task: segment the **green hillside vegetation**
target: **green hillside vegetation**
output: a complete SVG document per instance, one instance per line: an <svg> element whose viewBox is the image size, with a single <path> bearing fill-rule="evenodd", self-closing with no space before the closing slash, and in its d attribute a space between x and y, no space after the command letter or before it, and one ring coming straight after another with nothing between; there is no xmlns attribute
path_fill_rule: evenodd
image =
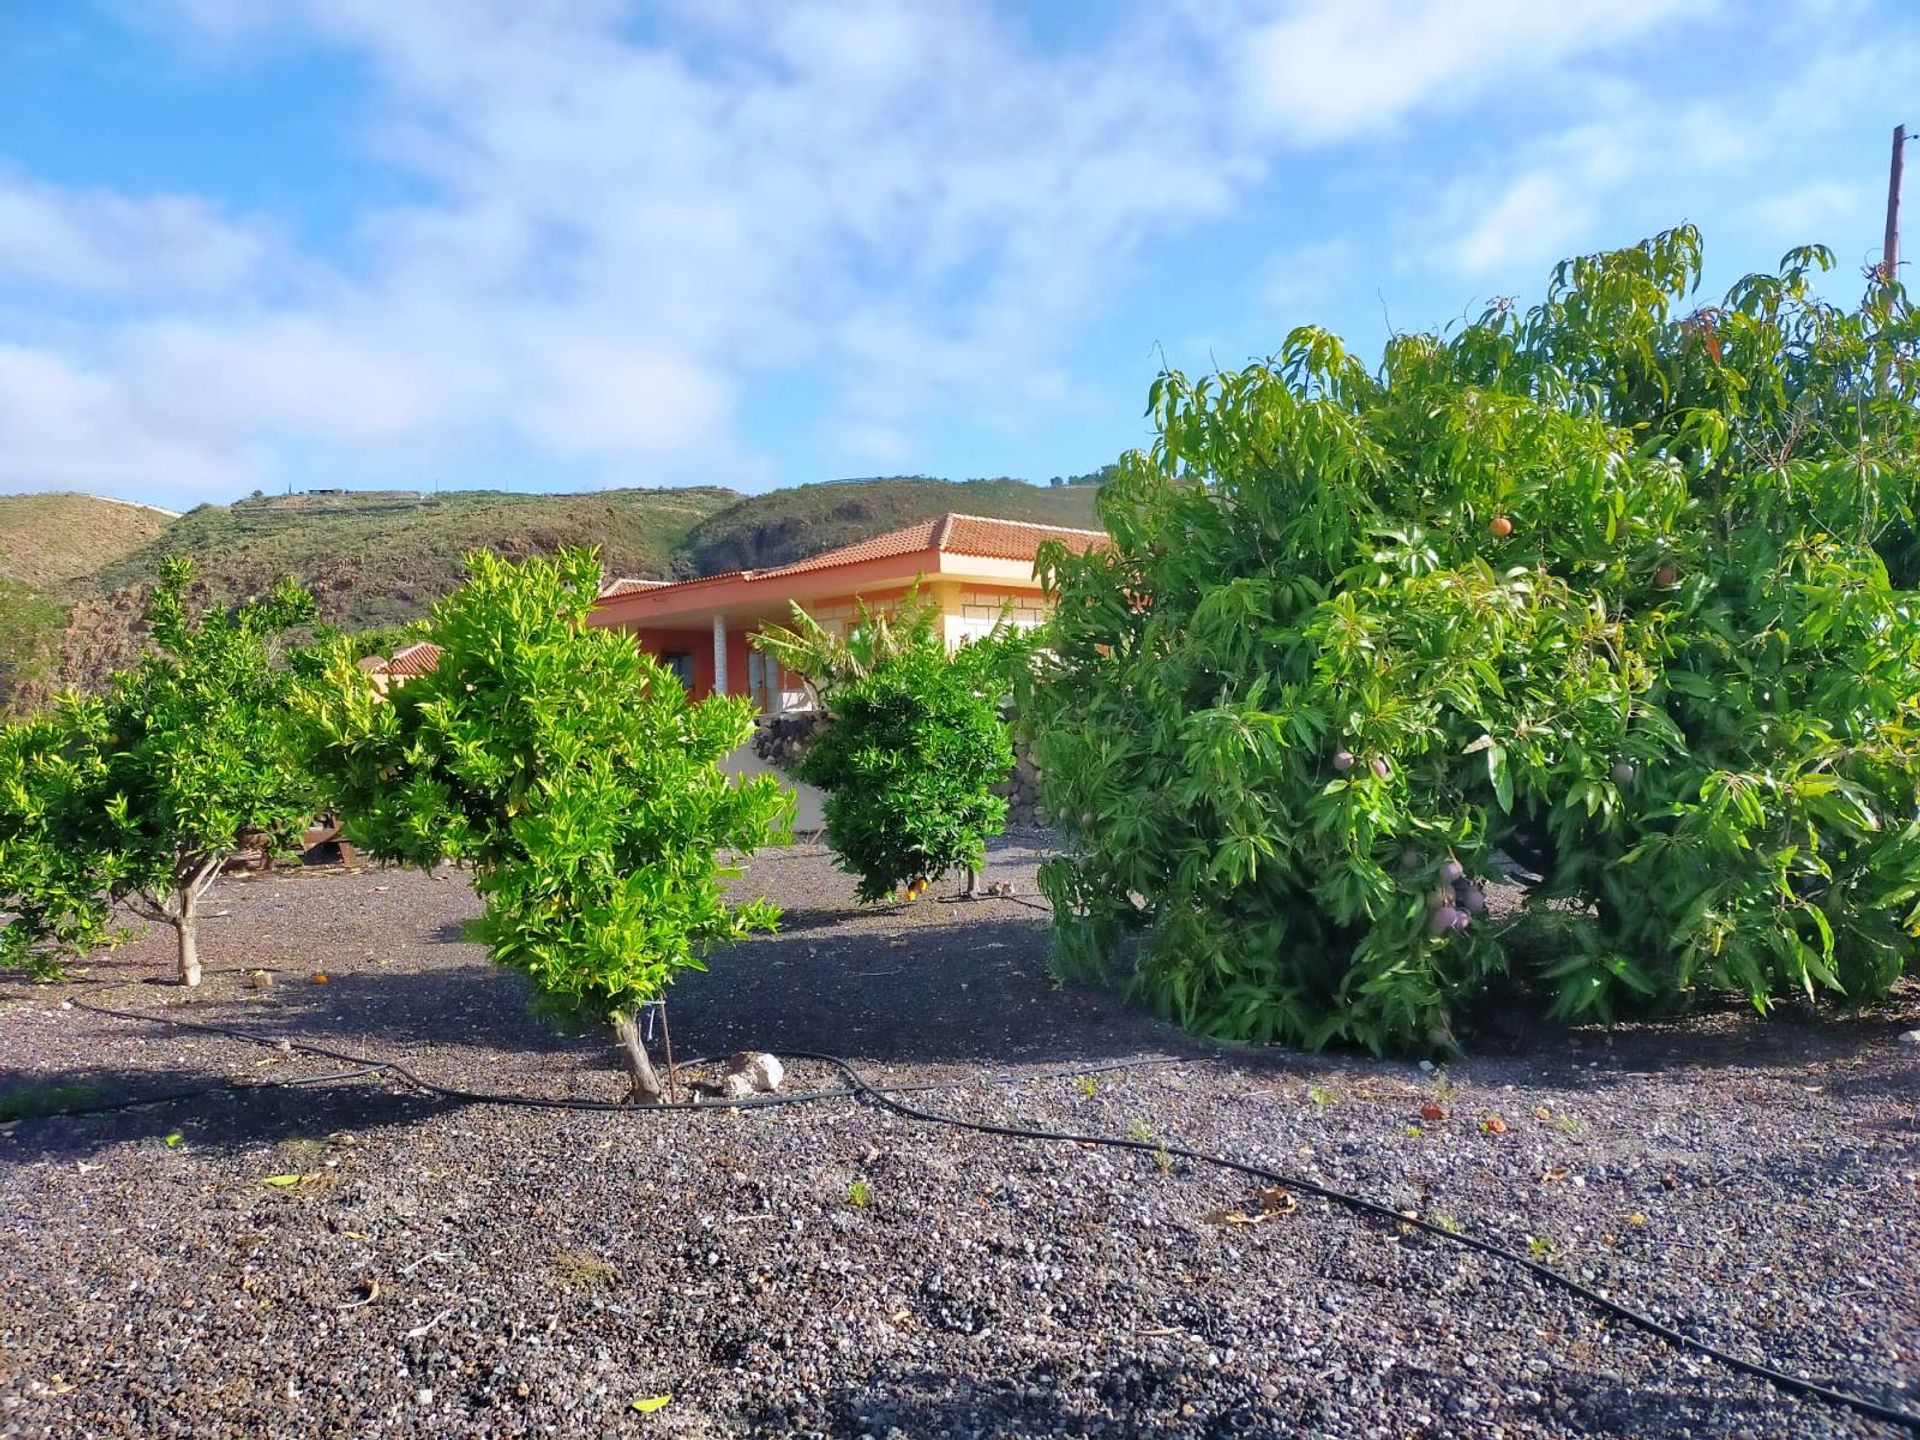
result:
<svg viewBox="0 0 1920 1440"><path fill-rule="evenodd" d="M460 582L462 555L483 547L515 559L581 545L598 546L607 568L627 575L660 576L669 573L682 538L697 521L736 500L735 493L715 486L673 490L620 489L575 495L464 491L436 495L407 492L324 492L250 498L227 506L202 506L180 517L154 544L101 569L99 587L108 593L151 580L167 555L191 558L206 592L222 599L263 592L285 575L313 591L325 622L352 630L397 624L423 615L430 604Z"/></svg>
<svg viewBox="0 0 1920 1440"><path fill-rule="evenodd" d="M16 706L23 697L41 693L56 676L62 636L74 591L83 586L104 560L113 560L152 542L165 531L173 517L158 510L85 495L56 493L0 497L0 714Z"/></svg>
<svg viewBox="0 0 1920 1440"><path fill-rule="evenodd" d="M1074 527L1094 527L1094 484L1065 482L1055 487L1039 487L1017 479L986 479L957 482L921 476L826 482L781 490L746 499L696 524L683 541L678 574L701 575L781 565L950 511Z"/></svg>
<svg viewBox="0 0 1920 1440"><path fill-rule="evenodd" d="M53 590L95 573L101 566L157 540L168 528L173 517L163 511L85 495L56 493L0 497L0 579L40 590Z"/></svg>
<svg viewBox="0 0 1920 1440"><path fill-rule="evenodd" d="M1069 526L1092 526L1096 475L1065 478L1043 487L1008 478L959 482L919 477L836 481L746 497L724 488L620 489L570 495L468 491L428 494L410 492L324 491L202 506L179 517L84 496L0 496L0 710L37 704L60 685L91 688L133 661L143 645L145 600L165 558L193 559L199 599L219 605L266 591L287 575L314 593L323 623L352 632L386 632L424 617L432 603L459 583L464 553L487 548L513 560L577 546L598 547L606 574L642 578L679 577L786 563L951 510Z"/></svg>

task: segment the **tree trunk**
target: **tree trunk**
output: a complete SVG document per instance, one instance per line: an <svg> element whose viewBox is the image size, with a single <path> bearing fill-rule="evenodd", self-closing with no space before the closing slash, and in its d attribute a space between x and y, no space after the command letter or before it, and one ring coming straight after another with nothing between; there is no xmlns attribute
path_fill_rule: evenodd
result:
<svg viewBox="0 0 1920 1440"><path fill-rule="evenodd" d="M969 865L966 870L967 876L966 889L964 893L967 898L980 898L980 869Z"/></svg>
<svg viewBox="0 0 1920 1440"><path fill-rule="evenodd" d="M201 969L197 952L197 895L191 883L177 892L173 922L177 938L179 970L179 981L183 986L196 987L201 983Z"/></svg>
<svg viewBox="0 0 1920 1440"><path fill-rule="evenodd" d="M655 1104L662 1099L662 1089L645 1047L635 1015L624 1012L614 1012L609 1018L616 1037L631 1084L630 1099L638 1103Z"/></svg>

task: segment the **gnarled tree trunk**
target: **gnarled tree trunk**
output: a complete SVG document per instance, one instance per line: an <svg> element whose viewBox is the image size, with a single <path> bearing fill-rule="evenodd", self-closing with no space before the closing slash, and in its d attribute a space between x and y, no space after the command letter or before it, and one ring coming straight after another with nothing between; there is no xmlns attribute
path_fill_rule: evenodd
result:
<svg viewBox="0 0 1920 1440"><path fill-rule="evenodd" d="M630 1099L639 1103L659 1103L663 1092L640 1033L636 1015L617 1010L609 1016L631 1083Z"/></svg>

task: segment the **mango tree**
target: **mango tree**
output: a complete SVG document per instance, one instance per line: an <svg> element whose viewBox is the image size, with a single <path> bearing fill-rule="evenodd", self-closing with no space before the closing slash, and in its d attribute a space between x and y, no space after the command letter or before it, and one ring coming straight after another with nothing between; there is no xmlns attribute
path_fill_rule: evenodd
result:
<svg viewBox="0 0 1920 1440"><path fill-rule="evenodd" d="M1126 458L1097 502L1114 548L1077 557L1056 546L1043 559L1058 600L1048 660L1029 697L1048 806L1065 824L1069 852L1043 868L1062 968L1122 978L1183 1024L1225 1038L1414 1048L1452 1043L1455 1008L1519 958L1486 916L1486 882L1507 870L1559 941L1520 975L1556 1014L1584 1019L1730 989L1764 1010L1783 995L1861 1000L1884 993L1914 958L1920 926L1920 557L1914 511L1920 493L1919 326L1899 289L1876 284L1856 309L1833 307L1814 288L1831 255L1813 246L1699 304L1699 235L1684 227L1628 249L1564 262L1532 309L1501 300L1451 335L1396 334L1370 369L1324 329L1296 329L1274 360L1195 380L1170 371L1151 387L1155 444Z"/></svg>
<svg viewBox="0 0 1920 1440"><path fill-rule="evenodd" d="M185 558L166 560L146 613L157 650L114 678L101 696L64 695L50 709L0 731L0 908L14 913L0 936L0 962L51 976L74 954L114 938L110 914L119 902L175 931L179 982L194 987L202 980L196 932L200 901L231 857L246 844L281 850L304 829L314 811L315 789L291 744L285 716L290 677L276 662L276 636L313 618L313 599L290 582L231 610L195 615L187 599L194 571Z"/></svg>
<svg viewBox="0 0 1920 1440"><path fill-rule="evenodd" d="M778 912L763 899L730 906L723 883L738 872L726 859L783 837L790 826L791 798L771 775L741 781L722 773L719 762L752 733L750 702L723 696L692 704L677 679L620 632L587 624L601 576L591 551L513 564L483 552L467 556L467 584L435 606L426 636L442 648L436 670L380 695L343 643L298 697L312 763L343 814L347 838L375 856L426 868L451 859L469 865L485 910L477 929L493 960L528 975L537 1007L557 1016L605 1021L615 1033L636 1100L655 1102L663 1092L637 1025L638 1011L714 947L775 926Z"/></svg>

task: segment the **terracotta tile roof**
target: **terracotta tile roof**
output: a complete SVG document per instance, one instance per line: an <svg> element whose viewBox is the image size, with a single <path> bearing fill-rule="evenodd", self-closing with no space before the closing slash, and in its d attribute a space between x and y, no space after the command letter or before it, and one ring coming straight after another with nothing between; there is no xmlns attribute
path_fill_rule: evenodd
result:
<svg viewBox="0 0 1920 1440"><path fill-rule="evenodd" d="M669 581L655 580L626 577L617 577L603 586L598 597L603 599L634 592L657 588L673 583Z"/></svg>
<svg viewBox="0 0 1920 1440"><path fill-rule="evenodd" d="M1033 561L1042 542L1059 538L1083 550L1109 543L1104 532L950 513L780 567L741 573L754 582L914 553L933 551L1012 560Z"/></svg>
<svg viewBox="0 0 1920 1440"><path fill-rule="evenodd" d="M431 642L422 641L397 650L385 668L391 677L410 678L432 673L436 669L442 648Z"/></svg>

